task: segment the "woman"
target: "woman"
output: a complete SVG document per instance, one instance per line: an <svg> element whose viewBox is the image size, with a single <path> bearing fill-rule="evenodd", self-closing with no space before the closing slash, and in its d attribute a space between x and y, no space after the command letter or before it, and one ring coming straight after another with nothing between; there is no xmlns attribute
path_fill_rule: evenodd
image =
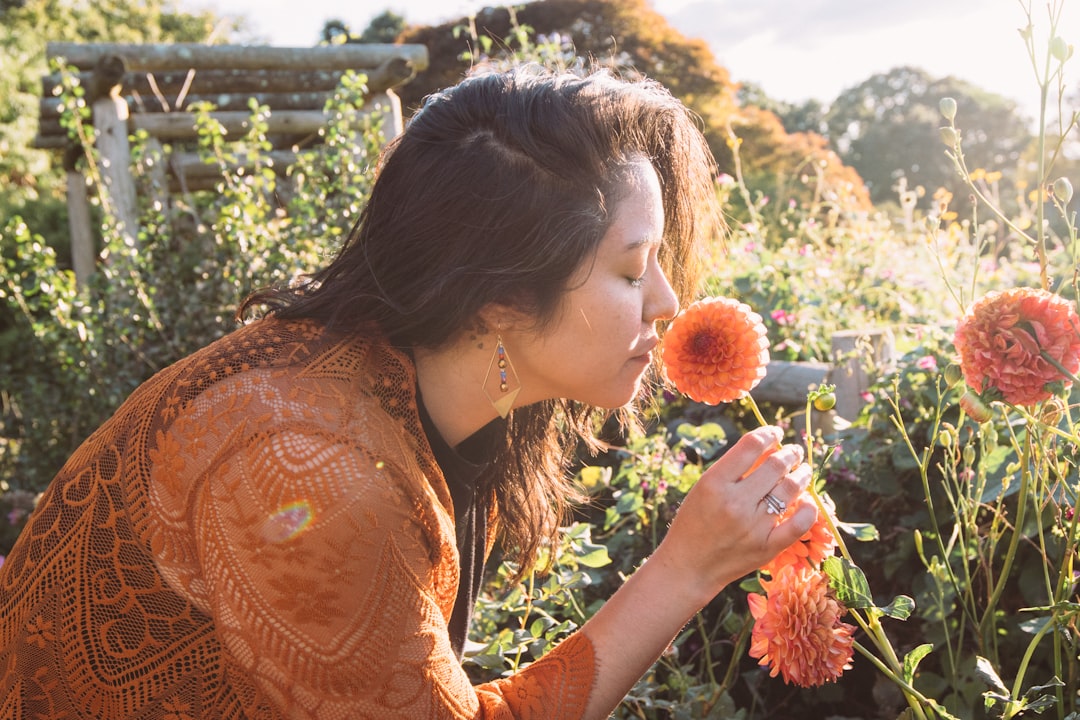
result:
<svg viewBox="0 0 1080 720"><path fill-rule="evenodd" d="M780 431L767 427L747 434L710 468L687 497L661 546L592 619L543 659L511 677L473 688L459 662L486 555L496 537L526 567L555 533L573 494L564 461L590 434L598 408L627 408L642 392L643 376L657 357L658 329L692 292L693 243L711 234L712 165L706 145L687 111L656 83L551 74L534 68L474 76L429 100L384 155L368 205L333 263L295 288L259 292L243 303L242 315L267 305L269 313L151 378L78 450L54 481L0 572L0 717L209 718L603 718L696 612L726 585L765 563L810 528L816 512L801 496L810 475L797 446L777 447ZM762 499L768 494L799 507L791 519L775 524Z"/></svg>

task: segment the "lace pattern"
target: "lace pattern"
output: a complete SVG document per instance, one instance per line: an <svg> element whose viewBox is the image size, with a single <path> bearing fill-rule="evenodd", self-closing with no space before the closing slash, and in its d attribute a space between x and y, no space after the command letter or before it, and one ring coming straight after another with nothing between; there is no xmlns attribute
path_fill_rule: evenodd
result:
<svg viewBox="0 0 1080 720"><path fill-rule="evenodd" d="M413 366L406 355L371 341L326 336L316 323L261 320L237 331L151 378L76 452L54 480L0 571L0 718L90 717L192 720L199 718L577 718L583 712L595 671L591 643L580 633L516 676L473 689L450 647L447 624L457 592L458 564L450 496L422 432L415 404Z"/></svg>

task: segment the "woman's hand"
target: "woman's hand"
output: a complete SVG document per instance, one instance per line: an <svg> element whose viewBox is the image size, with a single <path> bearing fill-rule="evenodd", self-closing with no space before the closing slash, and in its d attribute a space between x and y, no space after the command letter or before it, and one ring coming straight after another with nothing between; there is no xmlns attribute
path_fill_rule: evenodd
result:
<svg viewBox="0 0 1080 720"><path fill-rule="evenodd" d="M763 427L746 434L705 472L685 498L665 538L649 562L661 562L685 582L683 591L697 597L703 607L726 585L762 566L808 531L818 515L813 499L803 493L811 479L811 469L804 461L804 450L798 445L778 445L783 433L776 427ZM794 510L778 522L778 515L770 513L765 497L769 494Z"/></svg>

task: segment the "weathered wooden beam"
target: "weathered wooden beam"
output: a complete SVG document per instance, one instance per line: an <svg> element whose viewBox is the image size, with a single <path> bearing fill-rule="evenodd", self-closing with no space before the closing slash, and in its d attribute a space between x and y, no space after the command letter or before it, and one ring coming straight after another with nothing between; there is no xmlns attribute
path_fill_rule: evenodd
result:
<svg viewBox="0 0 1080 720"><path fill-rule="evenodd" d="M209 164L203 161L197 152L172 152L168 158L166 164L170 173L178 177L191 179L211 177L217 179L221 177L221 168L215 164ZM275 150L263 154L262 157L271 161L273 167L278 174L283 174L297 161L297 153L287 150ZM233 169L243 166L237 165Z"/></svg>
<svg viewBox="0 0 1080 720"><path fill-rule="evenodd" d="M151 72L128 70L121 81L125 94L131 98L139 97L146 107L139 109L144 110L155 104L154 98L159 92L173 105L176 99L191 94L209 95L270 92L283 94L305 91L331 91L337 88L346 70L338 69L295 70L289 69L247 69L208 68L197 70L183 69ZM348 68L366 76L366 83L369 93L376 94L405 83L420 69L404 58L392 58L377 66ZM53 98L55 88L61 85L62 75L55 73L42 76L42 98ZM90 85L93 76L90 71L75 73L83 87Z"/></svg>
<svg viewBox="0 0 1080 720"><path fill-rule="evenodd" d="M48 58L64 58L69 64L79 68L91 68L101 56L111 54L121 55L131 70L155 72L169 70L224 68L258 70L263 69L302 70L341 70L354 68L377 67L391 58L401 58L407 61L418 71L426 70L429 60L426 46L419 44L345 44L298 48L288 48L260 45L208 45L196 43L170 43L144 44L49 42L46 49Z"/></svg>
<svg viewBox="0 0 1080 720"><path fill-rule="evenodd" d="M37 134L31 142L30 146L35 149L52 150L66 149L72 142L64 135L47 135Z"/></svg>
<svg viewBox="0 0 1080 720"><path fill-rule="evenodd" d="M773 360L768 364L766 375L750 394L757 400L786 405L804 405L808 391L828 382L833 365L817 362L794 362Z"/></svg>
<svg viewBox="0 0 1080 720"><path fill-rule="evenodd" d="M219 111L246 110L250 99L254 99L258 104L268 106L272 111L281 110L321 110L332 93L328 91L321 92L307 92L223 93L210 95L194 94L186 96L184 104L185 108L200 102L209 102ZM178 108L163 108L152 98L136 98L129 96L124 98L132 114L149 114L174 111ZM54 121L59 124L62 102L61 98L42 98L39 103L39 117L42 124ZM44 130L42 134L54 134Z"/></svg>
<svg viewBox="0 0 1080 720"><path fill-rule="evenodd" d="M134 130L145 130L149 135L164 140L194 138L197 134L194 117L191 113L186 112L133 115L129 122L129 129ZM322 110L310 111L284 111L270 114L266 120L269 133L304 134L316 132L326 124L326 118ZM250 112L234 111L210 113L210 117L220 123L228 136L240 136L246 133L250 127L251 116Z"/></svg>

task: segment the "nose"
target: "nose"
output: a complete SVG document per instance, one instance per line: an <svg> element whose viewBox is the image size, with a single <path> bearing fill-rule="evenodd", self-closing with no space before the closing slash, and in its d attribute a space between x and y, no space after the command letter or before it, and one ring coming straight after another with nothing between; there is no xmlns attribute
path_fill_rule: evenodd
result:
<svg viewBox="0 0 1080 720"><path fill-rule="evenodd" d="M650 293L645 309L645 321L650 324L657 321L669 320L675 317L679 309L679 303L678 298L665 273L661 270L651 275L657 279Z"/></svg>

